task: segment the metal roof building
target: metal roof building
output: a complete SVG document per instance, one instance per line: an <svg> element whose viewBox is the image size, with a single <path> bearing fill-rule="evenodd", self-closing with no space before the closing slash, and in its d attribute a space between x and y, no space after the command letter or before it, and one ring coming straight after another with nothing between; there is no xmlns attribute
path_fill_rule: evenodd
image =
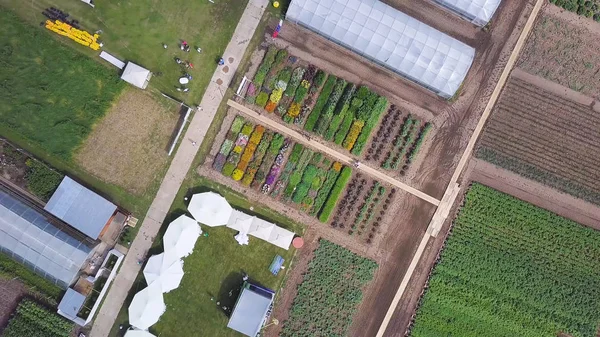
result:
<svg viewBox="0 0 600 337"><path fill-rule="evenodd" d="M466 76L475 56L475 49L407 15L377 0L292 0L286 15L288 20L299 24L421 85L443 97L450 98L457 92Z"/></svg>
<svg viewBox="0 0 600 337"><path fill-rule="evenodd" d="M93 239L97 239L102 231L116 211L117 206L90 190L66 176L65 177L44 208L44 209Z"/></svg>
<svg viewBox="0 0 600 337"><path fill-rule="evenodd" d="M434 0L438 3L479 26L485 26L490 21L501 2L501 0Z"/></svg>
<svg viewBox="0 0 600 337"><path fill-rule="evenodd" d="M59 304L58 309L58 313L72 320L77 318L77 315L82 307L87 297L74 290L75 289L68 288L60 303Z"/></svg>
<svg viewBox="0 0 600 337"><path fill-rule="evenodd" d="M0 250L30 268L37 273L58 285L65 288L74 281L84 263L90 254L92 249L57 225L52 224L46 216L5 190L0 189Z"/></svg>
<svg viewBox="0 0 600 337"><path fill-rule="evenodd" d="M250 337L256 336L261 329L264 323L267 318L267 314L273 302L274 294L272 290L264 288L245 282L236 303L227 326L228 327Z"/></svg>

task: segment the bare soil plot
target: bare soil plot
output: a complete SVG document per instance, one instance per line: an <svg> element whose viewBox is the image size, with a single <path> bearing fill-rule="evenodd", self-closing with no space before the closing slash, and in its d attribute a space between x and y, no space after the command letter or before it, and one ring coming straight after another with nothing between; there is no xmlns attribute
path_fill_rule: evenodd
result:
<svg viewBox="0 0 600 337"><path fill-rule="evenodd" d="M27 289L22 283L17 280L13 280L7 279L0 277L0 335L5 327L12 313L16 308L18 304L22 297L28 293Z"/></svg>
<svg viewBox="0 0 600 337"><path fill-rule="evenodd" d="M564 96L543 89L519 78L513 76L505 89L492 115L476 151L477 157L577 197L593 203L600 204L600 147L598 142L600 138L600 116L591 106L573 102Z"/></svg>
<svg viewBox="0 0 600 337"><path fill-rule="evenodd" d="M133 194L141 195L155 182L162 176L169 160L167 153L169 144L179 118L179 105L165 100L158 100L140 90L130 88L116 102L103 120L97 124L89 137L77 152L75 157L77 162L88 171L104 181L121 186Z"/></svg>
<svg viewBox="0 0 600 337"><path fill-rule="evenodd" d="M530 73L550 80L569 88L595 98L600 97L600 52L600 24L571 12L566 11L552 5L548 5L543 10L543 14L538 19L536 25L518 62L518 67Z"/></svg>

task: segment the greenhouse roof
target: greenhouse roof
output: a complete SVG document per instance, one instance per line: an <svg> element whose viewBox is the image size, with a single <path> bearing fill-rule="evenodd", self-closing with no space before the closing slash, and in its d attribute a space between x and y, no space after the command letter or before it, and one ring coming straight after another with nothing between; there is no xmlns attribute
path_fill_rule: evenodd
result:
<svg viewBox="0 0 600 337"><path fill-rule="evenodd" d="M490 21L501 2L501 0L434 0L438 3L446 7L476 24L480 26L485 26Z"/></svg>
<svg viewBox="0 0 600 337"><path fill-rule="evenodd" d="M29 206L4 190L0 190L0 250L13 258L29 267L37 273L64 288L73 282L78 274L80 269L91 252L90 248L82 242L49 222L46 216L32 207Z"/></svg>
<svg viewBox="0 0 600 337"><path fill-rule="evenodd" d="M475 49L393 8L377 0L292 0L286 15L287 19L303 26L429 89L446 98L450 98L456 93L466 76L475 56Z"/></svg>

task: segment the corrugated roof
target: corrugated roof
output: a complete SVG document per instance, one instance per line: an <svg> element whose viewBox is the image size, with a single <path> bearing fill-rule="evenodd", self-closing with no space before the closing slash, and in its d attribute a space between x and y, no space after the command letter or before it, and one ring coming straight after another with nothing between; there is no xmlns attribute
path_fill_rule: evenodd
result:
<svg viewBox="0 0 600 337"><path fill-rule="evenodd" d="M245 286L242 290L229 321L227 327L237 331L247 336L253 337L257 335L261 328L267 312L272 302L272 293L270 297L266 297L267 293L262 294L254 291L248 287Z"/></svg>
<svg viewBox="0 0 600 337"><path fill-rule="evenodd" d="M74 281L80 269L91 252L91 248L58 228L49 222L45 216L34 209L23 203L4 191L0 189L0 250L61 287L65 288Z"/></svg>
<svg viewBox="0 0 600 337"><path fill-rule="evenodd" d="M442 97L449 98L455 94L462 84L475 57L475 49L407 15L379 1L373 0L292 0L286 15L287 19L303 26L435 92Z"/></svg>
<svg viewBox="0 0 600 337"><path fill-rule="evenodd" d="M86 297L83 295L70 288L68 288L66 292L58 306L58 310L68 317L74 319L83 305L85 301Z"/></svg>
<svg viewBox="0 0 600 337"><path fill-rule="evenodd" d="M44 209L93 239L97 239L105 225L106 225L116 210L117 206L90 190L76 182L66 175L58 188L44 208Z"/></svg>
<svg viewBox="0 0 600 337"><path fill-rule="evenodd" d="M501 2L501 0L435 0L439 3L460 15L468 19L475 24L481 26L485 26L490 21Z"/></svg>

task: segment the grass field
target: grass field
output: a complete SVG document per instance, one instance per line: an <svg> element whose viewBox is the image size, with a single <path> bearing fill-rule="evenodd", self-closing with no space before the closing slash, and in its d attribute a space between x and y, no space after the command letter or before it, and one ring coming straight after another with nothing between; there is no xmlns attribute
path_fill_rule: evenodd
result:
<svg viewBox="0 0 600 337"><path fill-rule="evenodd" d="M48 153L64 160L70 160L73 150L85 140L96 121L103 117L110 104L126 85L112 72L85 56L49 38L45 31L28 25L11 12L3 11L0 14L0 41L1 49L0 66L4 69L0 73L0 132L4 135L8 133L18 133Z"/></svg>
<svg viewBox="0 0 600 337"><path fill-rule="evenodd" d="M164 92L192 104L198 104L221 56L234 31L248 0L218 0L213 4L207 0L195 1L178 0L164 1L146 0L124 1L108 0L98 1L93 9L80 1L66 0L0 0L0 4L12 9L35 26L45 19L40 13L47 7L54 6L68 13L74 18L80 21L82 28L92 33L102 29L101 38L104 44L102 49L123 60L129 60L141 65L156 73L161 72L163 76L154 76L150 83L150 90ZM194 63L194 69L188 71L194 78L190 83L190 90L185 96L175 90L179 78L183 73L182 67L174 62L175 56ZM202 48L201 54L192 49L188 54L177 47L180 39L185 40L193 47L198 46ZM99 54L57 35L56 38L95 57ZM163 49L162 43L168 44L168 49ZM116 74L118 69L111 67Z"/></svg>
<svg viewBox="0 0 600 337"><path fill-rule="evenodd" d="M417 313L411 337L474 336L556 336L563 332L574 337L595 337L600 323L600 245L600 232L593 230L480 184L474 184L467 193L465 203L457 218L452 232L430 279L428 288Z"/></svg>

